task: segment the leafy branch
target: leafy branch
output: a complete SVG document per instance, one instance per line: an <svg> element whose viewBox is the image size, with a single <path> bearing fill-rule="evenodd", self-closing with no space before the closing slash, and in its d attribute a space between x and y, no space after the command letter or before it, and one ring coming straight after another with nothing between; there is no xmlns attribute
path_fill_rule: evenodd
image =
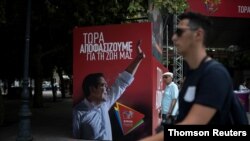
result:
<svg viewBox="0 0 250 141"><path fill-rule="evenodd" d="M161 10L165 9L169 12L167 13L178 14L182 13L187 9L188 5L186 1L187 0L152 0L152 2L155 6Z"/></svg>

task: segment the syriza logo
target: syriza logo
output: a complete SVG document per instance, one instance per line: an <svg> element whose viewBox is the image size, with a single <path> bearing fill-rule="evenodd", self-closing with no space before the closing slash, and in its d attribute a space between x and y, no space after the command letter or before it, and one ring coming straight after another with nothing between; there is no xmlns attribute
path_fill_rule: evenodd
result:
<svg viewBox="0 0 250 141"><path fill-rule="evenodd" d="M204 4L206 9L209 13L209 14L213 14L214 13L218 10L218 6L221 4L221 0L202 0Z"/></svg>
<svg viewBox="0 0 250 141"><path fill-rule="evenodd" d="M118 102L116 102L116 106L114 107L116 115L117 118L120 126L124 135L128 134L129 133L139 126L143 123L144 114L141 113L133 109Z"/></svg>
<svg viewBox="0 0 250 141"><path fill-rule="evenodd" d="M132 119L133 117L134 112L132 111L124 111L122 114L124 119Z"/></svg>

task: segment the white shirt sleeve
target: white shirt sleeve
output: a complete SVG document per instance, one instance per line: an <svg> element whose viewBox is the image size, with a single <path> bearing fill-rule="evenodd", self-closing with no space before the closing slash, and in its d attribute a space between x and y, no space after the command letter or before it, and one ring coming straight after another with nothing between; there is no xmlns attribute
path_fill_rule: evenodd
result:
<svg viewBox="0 0 250 141"><path fill-rule="evenodd" d="M110 88L107 93L107 103L109 108L113 105L124 92L129 85L133 82L134 78L135 77L131 76L133 75L125 71L121 73L120 73L118 77L115 81L113 85Z"/></svg>

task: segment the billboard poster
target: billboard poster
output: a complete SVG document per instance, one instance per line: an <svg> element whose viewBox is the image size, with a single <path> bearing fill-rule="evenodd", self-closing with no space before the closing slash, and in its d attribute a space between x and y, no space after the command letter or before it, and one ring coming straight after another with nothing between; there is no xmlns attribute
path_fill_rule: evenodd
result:
<svg viewBox="0 0 250 141"><path fill-rule="evenodd" d="M149 3L149 20L152 21L152 53L155 58L160 62L162 61L163 49L163 21L161 13L159 9L157 8L151 3L150 5Z"/></svg>
<svg viewBox="0 0 250 141"><path fill-rule="evenodd" d="M248 0L187 0L189 7L188 11L198 12L204 14L208 16L222 17L239 18L250 18L250 1Z"/></svg>
<svg viewBox="0 0 250 141"><path fill-rule="evenodd" d="M162 64L152 55L152 23L148 22L144 23L137 23L113 25L82 27L75 27L73 35L73 47L74 45L73 54L73 105L77 104L84 98L84 94L82 90L82 82L85 77L86 76L91 73L103 73L109 86L114 83L115 80L119 73L123 72L135 57L137 53L136 50L138 41L142 41L140 46L146 57L142 61L134 77L134 80L110 110L109 114L112 127L113 140L138 140L143 137L153 134L157 124L153 121L158 119L156 108L157 81L160 79L156 79L157 73L166 71ZM138 115L134 117L133 115Z"/></svg>

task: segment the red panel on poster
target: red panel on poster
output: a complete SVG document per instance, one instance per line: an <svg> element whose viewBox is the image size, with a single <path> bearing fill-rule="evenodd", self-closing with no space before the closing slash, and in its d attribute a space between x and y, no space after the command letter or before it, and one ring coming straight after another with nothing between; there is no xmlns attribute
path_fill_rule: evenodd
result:
<svg viewBox="0 0 250 141"><path fill-rule="evenodd" d="M250 18L250 0L187 0L189 7L188 11L192 11L197 12L204 14L208 16L225 17L244 18Z"/></svg>

